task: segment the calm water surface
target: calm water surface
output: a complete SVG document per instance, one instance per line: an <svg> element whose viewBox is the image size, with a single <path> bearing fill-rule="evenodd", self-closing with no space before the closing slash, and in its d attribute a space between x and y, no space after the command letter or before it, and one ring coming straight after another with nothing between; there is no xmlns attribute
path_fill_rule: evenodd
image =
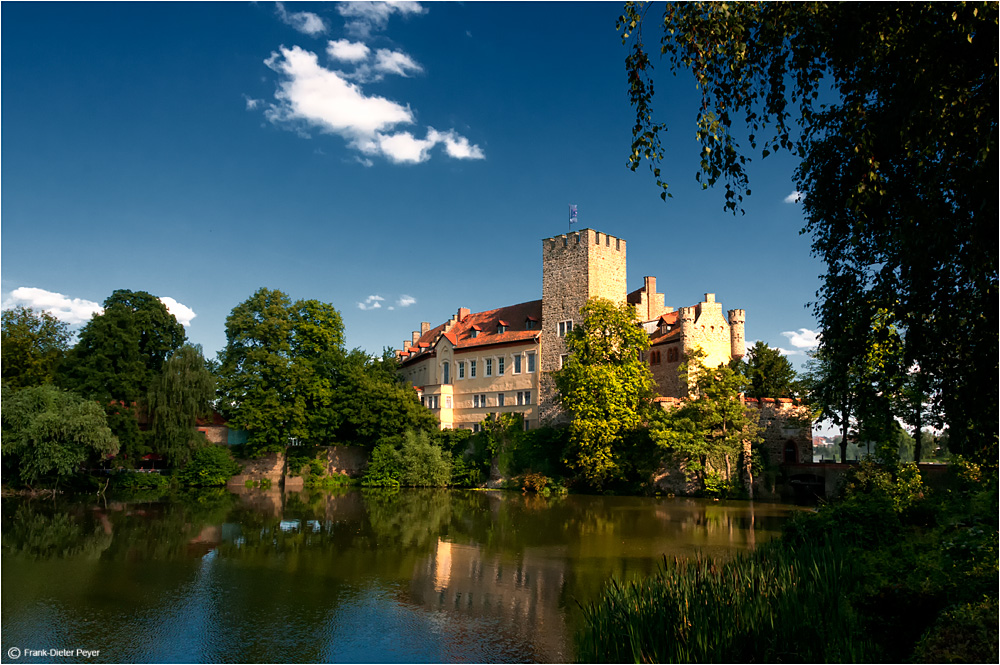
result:
<svg viewBox="0 0 1000 665"><path fill-rule="evenodd" d="M257 491L235 494L219 490L187 494L169 501L32 501L2 500L2 662L572 662L573 636L580 619L579 603L594 601L610 575L625 577L653 572L664 555L686 557L700 552L724 557L775 537L795 506L658 498L572 496L548 498L511 492L418 491L283 494ZM88 657L76 650L100 651Z"/></svg>

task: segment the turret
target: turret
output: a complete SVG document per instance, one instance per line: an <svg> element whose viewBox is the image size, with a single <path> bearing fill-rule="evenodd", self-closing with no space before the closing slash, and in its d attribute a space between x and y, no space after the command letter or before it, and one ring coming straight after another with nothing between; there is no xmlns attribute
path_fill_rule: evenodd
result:
<svg viewBox="0 0 1000 665"><path fill-rule="evenodd" d="M730 330L732 355L735 358L741 358L746 354L745 335L745 310L741 309L728 310Z"/></svg>

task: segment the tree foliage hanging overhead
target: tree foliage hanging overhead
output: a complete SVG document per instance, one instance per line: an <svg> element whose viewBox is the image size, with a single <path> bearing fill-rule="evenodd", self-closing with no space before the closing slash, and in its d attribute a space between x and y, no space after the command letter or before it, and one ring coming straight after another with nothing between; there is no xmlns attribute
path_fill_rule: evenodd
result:
<svg viewBox="0 0 1000 665"><path fill-rule="evenodd" d="M821 345L833 377L849 374L874 380L878 391L899 389L915 367L933 411L948 424L955 450L993 459L997 443L997 281L997 98L998 5L994 3L668 3L655 27L658 50L670 71L691 70L703 98L696 122L701 155L698 177L706 186L724 183L726 209L739 211L749 190L748 153L787 150L800 159L795 175L815 253L827 266L815 309L823 332ZM667 184L660 171L666 129L654 112L654 65L642 31L652 26L651 4L627 3L618 25L630 50L626 63L631 100L636 113L630 168L647 162L667 199ZM857 373L858 357L885 356L893 345L893 360ZM891 330L899 341L882 339Z"/></svg>

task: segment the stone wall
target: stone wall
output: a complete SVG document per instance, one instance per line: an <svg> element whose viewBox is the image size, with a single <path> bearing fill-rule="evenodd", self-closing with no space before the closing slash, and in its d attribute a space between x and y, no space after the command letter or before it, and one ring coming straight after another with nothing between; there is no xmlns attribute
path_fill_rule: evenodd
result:
<svg viewBox="0 0 1000 665"><path fill-rule="evenodd" d="M813 458L812 429L811 416L808 407L797 405L789 398L772 399L765 398L761 400L747 399L747 405L758 409L760 413L760 425L763 429L762 433L764 440L762 448L768 455L768 464L787 463L811 463Z"/></svg>
<svg viewBox="0 0 1000 665"><path fill-rule="evenodd" d="M228 481L227 486L234 487L245 487L247 480L259 482L263 479L268 479L273 487L277 488L284 474L285 460L285 453L272 453L260 459L246 460L236 460L242 467L241 473L233 477Z"/></svg>

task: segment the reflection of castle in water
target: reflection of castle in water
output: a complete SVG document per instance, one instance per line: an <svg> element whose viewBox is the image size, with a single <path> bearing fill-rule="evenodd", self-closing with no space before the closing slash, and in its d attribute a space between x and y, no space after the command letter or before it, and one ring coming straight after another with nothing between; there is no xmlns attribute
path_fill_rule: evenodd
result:
<svg viewBox="0 0 1000 665"><path fill-rule="evenodd" d="M462 614L475 618L495 621L497 632L516 631L512 638L534 646L535 653L523 656L537 662L561 662L571 655L563 652L570 640L561 601L566 583L565 557L545 557L526 552L517 560L505 560L499 555L487 555L480 546L438 539L435 550L415 573L410 586L411 601L428 610Z"/></svg>

